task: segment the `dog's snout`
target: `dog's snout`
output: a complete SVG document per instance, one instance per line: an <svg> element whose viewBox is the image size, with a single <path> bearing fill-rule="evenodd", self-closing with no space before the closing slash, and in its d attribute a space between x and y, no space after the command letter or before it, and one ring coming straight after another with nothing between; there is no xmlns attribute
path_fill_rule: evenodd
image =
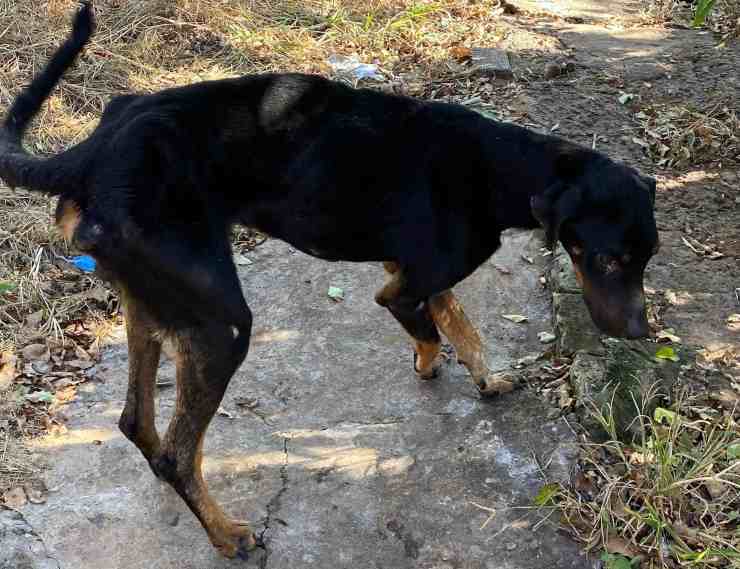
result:
<svg viewBox="0 0 740 569"><path fill-rule="evenodd" d="M607 291L592 290L584 298L594 322L601 331L613 337L632 339L644 338L649 336L650 330L646 313L645 299L643 293L623 296L610 296Z"/></svg>

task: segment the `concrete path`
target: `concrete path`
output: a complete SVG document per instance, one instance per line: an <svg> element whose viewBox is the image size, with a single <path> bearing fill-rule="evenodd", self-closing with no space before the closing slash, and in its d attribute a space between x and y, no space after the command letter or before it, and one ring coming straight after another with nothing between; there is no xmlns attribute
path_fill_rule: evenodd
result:
<svg viewBox="0 0 740 569"><path fill-rule="evenodd" d="M539 518L530 511L511 508L530 505L544 479L538 465L553 460L547 473L562 477L570 434L564 420L547 421L547 404L525 390L489 402L480 400L462 367L451 363L439 379L421 383L412 373L410 348L398 324L372 300L384 276L380 266L322 262L293 251L283 243L271 240L249 255L253 263L241 270L245 294L255 314L254 342L247 360L233 380L223 406L226 416L217 416L209 432L204 469L214 494L232 515L252 521L259 532L265 529L267 548L246 565L276 568L439 568L522 569L590 567L575 545L546 525L534 529ZM25 516L64 569L210 569L243 566L244 562L222 560L212 549L196 520L171 490L156 481L136 449L117 432L116 422L124 401L127 358L123 338L99 366L98 381L88 383L69 411L69 435L43 441L39 448L49 462L48 485L53 489L46 504L26 507ZM538 280L543 271L539 237L522 231L508 236L503 250L459 288L461 298L486 337L496 366L507 367L518 357L543 350L535 334L551 328L549 299ZM162 428L173 407L174 387L160 387L158 400ZM330 285L343 287L347 300L335 304L326 294ZM529 323L516 325L499 317L506 312L528 315ZM173 377L172 363L164 363L159 377L166 382ZM496 516L482 529L489 514L472 503L496 509ZM522 254L535 259L535 265L522 259Z"/></svg>
<svg viewBox="0 0 740 569"><path fill-rule="evenodd" d="M614 23L615 19L623 21L637 18L645 6L638 0L510 0L510 3L526 11L536 13L545 13L577 21L600 23Z"/></svg>

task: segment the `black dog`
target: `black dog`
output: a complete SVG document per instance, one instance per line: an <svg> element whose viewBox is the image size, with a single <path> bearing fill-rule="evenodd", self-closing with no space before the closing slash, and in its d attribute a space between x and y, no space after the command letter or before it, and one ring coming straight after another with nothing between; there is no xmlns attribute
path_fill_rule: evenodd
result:
<svg viewBox="0 0 740 569"><path fill-rule="evenodd" d="M256 543L249 527L229 520L209 495L200 470L203 436L232 376L247 354L252 320L231 257L229 234L233 223L248 224L324 260L383 261L390 279L376 296L413 338L416 370L424 378L435 375L442 329L484 395L512 389L505 375L487 369L480 337L449 290L487 260L499 246L505 228L545 226L550 246L562 241L577 268L593 320L607 334L634 338L648 334L642 283L643 270L659 243L653 213L655 182L597 153L560 140L487 119L460 106L426 102L355 89L314 76L269 74L197 84L153 94L118 96L109 103L95 132L86 140L59 155L41 159L26 154L21 141L28 124L93 33L91 9L85 4L76 19L73 32L44 70L12 104L0 135L0 175L8 184L58 196L57 224L79 249L90 253L121 290L126 307L130 360L129 392L119 426L145 456L155 474L171 483L201 521L214 545L228 556L244 556ZM162 337L171 337L176 343L178 392L175 416L162 440L155 429L153 395Z"/></svg>

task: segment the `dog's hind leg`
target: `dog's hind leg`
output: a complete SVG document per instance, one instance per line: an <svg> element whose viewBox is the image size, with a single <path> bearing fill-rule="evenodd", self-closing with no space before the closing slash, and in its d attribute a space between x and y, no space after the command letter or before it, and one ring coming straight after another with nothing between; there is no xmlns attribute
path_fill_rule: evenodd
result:
<svg viewBox="0 0 740 569"><path fill-rule="evenodd" d="M124 290L123 295L128 341L129 363L129 382L125 405L119 421L119 427L125 436L134 443L150 463L159 451L160 441L155 425L154 394L156 376L161 350L161 339L157 327L145 308Z"/></svg>
<svg viewBox="0 0 740 569"><path fill-rule="evenodd" d="M229 520L209 493L202 472L202 452L206 429L220 404L231 377L243 360L248 350L251 325L251 316L245 304L245 312L239 315L239 324L233 326L220 322L205 322L176 334L177 382L177 396L175 412L162 443L160 455L155 461L155 466L160 475L174 487L200 521L214 546L225 556L246 559L248 552L256 546L254 534L247 524Z"/></svg>
<svg viewBox="0 0 740 569"><path fill-rule="evenodd" d="M503 372L494 373L490 371L486 362L486 352L480 334L470 321L452 291L449 290L433 296L429 300L429 307L435 323L452 344L457 352L458 358L467 368L480 393L485 396L489 396L511 391L514 386L510 374Z"/></svg>
<svg viewBox="0 0 740 569"><path fill-rule="evenodd" d="M384 267L389 277L385 286L375 294L375 300L380 305L386 307L411 337L414 351L414 368L417 374L423 379L429 379L435 376L441 361L440 355L441 341L437 328L430 313L426 299L418 299L407 295L405 276L397 263L385 262Z"/></svg>
<svg viewBox="0 0 740 569"><path fill-rule="evenodd" d="M231 378L245 358L249 348L252 319L251 313L244 299L225 235L204 239L186 235L180 237L173 234L164 239L130 240L121 249L137 259L136 273L124 273L121 278L130 298L134 298L149 309L157 324L174 341L177 387L174 413L156 454L150 462L152 469L178 492L201 523L214 546L227 557L246 558L248 551L257 546L254 534L247 524L230 520L209 493L202 471L203 447L206 431L221 402ZM144 336L132 335L134 342ZM132 315L142 314L135 310ZM152 347L150 357L154 360Z"/></svg>

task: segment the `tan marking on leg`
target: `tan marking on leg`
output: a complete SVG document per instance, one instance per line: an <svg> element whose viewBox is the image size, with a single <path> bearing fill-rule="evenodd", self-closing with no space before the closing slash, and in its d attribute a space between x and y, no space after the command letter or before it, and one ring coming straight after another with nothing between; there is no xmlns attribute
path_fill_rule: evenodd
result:
<svg viewBox="0 0 740 569"><path fill-rule="evenodd" d="M74 233L80 222L80 210L77 204L71 200L66 200L58 204L56 215L56 224L63 236L68 241L72 241Z"/></svg>
<svg viewBox="0 0 740 569"><path fill-rule="evenodd" d="M208 359L221 342L227 342L232 333L229 329L227 334L221 331L222 337L208 337L212 342L179 339L177 343L177 394L174 414L161 446L161 461L164 465L164 475L198 518L207 533L212 544L223 555L230 558L243 557L257 545L255 536L248 524L229 519L210 494L202 472L203 444L207 428L221 401L228 381L241 360L219 365L220 361L214 364ZM225 350L221 357L229 352Z"/></svg>
<svg viewBox="0 0 740 569"><path fill-rule="evenodd" d="M414 362L414 369L421 379L432 379L441 363L439 356L441 345L441 341L423 341L410 336L415 355ZM383 266L387 274L387 281L384 287L376 293L375 299L379 305L387 307L396 300L404 284L404 276L398 264L394 262L384 262ZM394 315L397 320L400 316Z"/></svg>
<svg viewBox="0 0 740 569"><path fill-rule="evenodd" d="M421 379L432 379L436 374L437 369L441 363L439 358L441 346L441 342L423 342L413 339L413 345L416 356L415 366L415 370Z"/></svg>
<svg viewBox="0 0 740 569"><path fill-rule="evenodd" d="M396 263L388 262L384 262L383 264L387 274L386 284L376 293L375 298L376 303L385 307L396 299L403 285L403 275Z"/></svg>
<svg viewBox="0 0 740 569"><path fill-rule="evenodd" d="M123 292L126 321L129 358L129 381L126 402L119 423L121 429L149 461L159 453L160 441L155 425L154 393L161 348L161 341L157 336L156 326L145 309L125 292Z"/></svg>
<svg viewBox="0 0 740 569"><path fill-rule="evenodd" d="M400 268L398 264L399 263L387 261L383 262L383 266L386 272L392 275L399 271Z"/></svg>
<svg viewBox="0 0 740 569"><path fill-rule="evenodd" d="M193 461L192 475L186 483L189 488L188 493L193 499L189 504L200 520L205 529L212 544L221 554L228 558L233 558L240 554L240 549L254 550L257 544L254 533L248 523L229 519L208 491L202 472L203 447L204 437L202 436L196 446ZM178 461L182 458L186 458L189 453L187 449L182 453L178 453Z"/></svg>
<svg viewBox="0 0 740 569"><path fill-rule="evenodd" d="M506 373L494 373L489 370L485 360L485 350L479 333L465 314L461 305L451 291L446 291L429 299L431 313L436 324L454 347L457 353L458 357L468 370L480 392L486 395L507 392L513 390L513 384Z"/></svg>

